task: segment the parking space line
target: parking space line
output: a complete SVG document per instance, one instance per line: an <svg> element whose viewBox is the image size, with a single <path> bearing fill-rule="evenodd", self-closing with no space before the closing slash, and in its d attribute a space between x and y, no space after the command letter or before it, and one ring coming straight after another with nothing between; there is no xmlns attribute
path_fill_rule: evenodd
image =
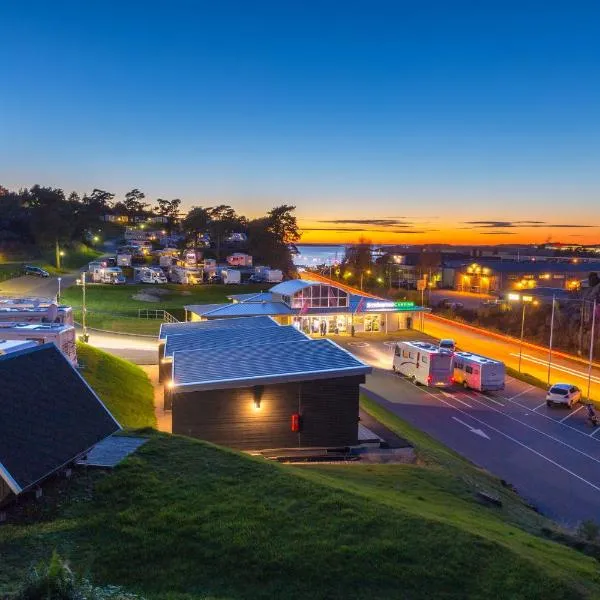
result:
<svg viewBox="0 0 600 600"><path fill-rule="evenodd" d="M565 417L558 422L562 423L569 418L584 408L584 406L582 405L574 411L572 411Z"/></svg>
<svg viewBox="0 0 600 600"><path fill-rule="evenodd" d="M600 432L600 429L597 429L594 431L590 434L589 433L589 437L593 437L596 433L598 433L599 430Z"/></svg>
<svg viewBox="0 0 600 600"><path fill-rule="evenodd" d="M430 395L454 410L475 421L531 452L581 481L597 491L600 492L600 487L591 482L536 450L522 442L500 430L454 406L443 399L432 394L426 390L422 390L426 393Z"/></svg>
<svg viewBox="0 0 600 600"><path fill-rule="evenodd" d="M451 398L469 408L473 408L472 406L456 397L456 396L447 392L442 391L441 393L445 396ZM431 395L435 397L432 393Z"/></svg>
<svg viewBox="0 0 600 600"><path fill-rule="evenodd" d="M592 456L560 439L516 418L509 414L487 405L475 398L472 399L487 407L488 409L498 413L522 425L527 428L556 442L600 464L600 459ZM559 421L555 421L556 423L560 423Z"/></svg>
<svg viewBox="0 0 600 600"><path fill-rule="evenodd" d="M531 390L534 386L529 385L526 389L515 395L509 398L506 398L506 400L513 400L523 395Z"/></svg>
<svg viewBox="0 0 600 600"><path fill-rule="evenodd" d="M538 406L531 410L536 411L540 408L546 405L546 401L545 401Z"/></svg>
<svg viewBox="0 0 600 600"><path fill-rule="evenodd" d="M506 405L490 397L483 394L480 394L481 397L485 398L490 401L500 406L504 407Z"/></svg>
<svg viewBox="0 0 600 600"><path fill-rule="evenodd" d="M545 418L561 425L564 427L568 428L577 433L586 437L590 437L588 436L592 435L587 433L560 421L542 413L536 412L535 415ZM525 410L532 412L531 408L518 402L510 401L514 404Z"/></svg>

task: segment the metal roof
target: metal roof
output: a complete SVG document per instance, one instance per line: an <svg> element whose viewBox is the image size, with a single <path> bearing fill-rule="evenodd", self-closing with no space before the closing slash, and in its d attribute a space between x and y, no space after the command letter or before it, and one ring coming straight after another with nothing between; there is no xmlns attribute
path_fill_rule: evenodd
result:
<svg viewBox="0 0 600 600"><path fill-rule="evenodd" d="M268 301L272 300L272 292L259 292L258 293L236 294L227 296L227 298L233 301L238 302L257 302Z"/></svg>
<svg viewBox="0 0 600 600"><path fill-rule="evenodd" d="M242 346L212 349L210 353L202 351L178 351L173 354L174 393L202 390L234 388L297 381L321 379L368 374L372 369L329 339L304 341L285 342L267 345L259 343Z"/></svg>
<svg viewBox="0 0 600 600"><path fill-rule="evenodd" d="M274 286L268 290L272 293L275 293L283 295L292 295L301 290L308 287L315 285L319 285L321 282L310 280L304 280L297 279L285 281Z"/></svg>
<svg viewBox="0 0 600 600"><path fill-rule="evenodd" d="M168 335L188 333L198 330L206 330L218 328L251 328L276 327L280 326L269 316L258 316L256 317L247 317L227 319L216 319L208 321L198 321L175 323L165 323L161 324L159 335L159 339L164 340Z"/></svg>
<svg viewBox="0 0 600 600"><path fill-rule="evenodd" d="M0 356L0 379L2 386L0 405L0 475L15 494L25 491L86 452L97 443L119 430L120 426L89 385L54 344L46 344Z"/></svg>
<svg viewBox="0 0 600 600"><path fill-rule="evenodd" d="M268 344L292 341L309 341L311 338L292 326L271 327L257 328L250 331L244 331L242 335L239 328L226 329L200 330L186 334L174 335L168 335L164 354L165 358L173 357L173 352L187 350L211 350L216 347L246 346L256 344Z"/></svg>
<svg viewBox="0 0 600 600"><path fill-rule="evenodd" d="M185 306L186 311L187 310L203 316L208 319L217 318L233 317L267 315L290 315L296 312L282 302L244 302L238 303L225 304L209 311L205 311L202 305L191 305Z"/></svg>

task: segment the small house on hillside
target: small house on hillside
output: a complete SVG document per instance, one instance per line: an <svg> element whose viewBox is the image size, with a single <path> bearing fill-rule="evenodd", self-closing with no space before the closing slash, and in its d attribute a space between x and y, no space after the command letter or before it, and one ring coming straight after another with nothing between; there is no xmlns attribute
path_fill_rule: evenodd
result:
<svg viewBox="0 0 600 600"><path fill-rule="evenodd" d="M120 425L77 371L54 344L49 343L0 356L0 504L7 502L10 498L37 487L48 477L66 467L85 454L99 442L121 429Z"/></svg>

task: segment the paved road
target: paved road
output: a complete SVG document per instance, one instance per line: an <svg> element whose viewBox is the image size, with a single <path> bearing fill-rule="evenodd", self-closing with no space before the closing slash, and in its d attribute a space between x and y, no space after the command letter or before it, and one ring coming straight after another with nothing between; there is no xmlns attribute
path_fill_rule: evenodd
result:
<svg viewBox="0 0 600 600"><path fill-rule="evenodd" d="M93 346L121 357L140 365L153 365L157 364L158 356L158 345L156 337L148 337L132 335L108 333L100 332L92 329L88 329L89 338L88 343ZM78 326L77 336L81 334L81 330Z"/></svg>
<svg viewBox="0 0 600 600"><path fill-rule="evenodd" d="M55 297L58 291L58 278L53 276L46 278L31 276L23 276L0 282L0 296L11 296L15 295L24 296L47 297ZM66 274L61 276L61 290L74 284L80 273L74 273L72 274Z"/></svg>
<svg viewBox="0 0 600 600"><path fill-rule="evenodd" d="M434 307L444 299L448 299L452 302L458 302L463 304L467 308L477 309L485 300L490 300L497 299L493 296L485 294L477 294L469 292L465 292L450 290L431 290L429 293L429 304Z"/></svg>
<svg viewBox="0 0 600 600"><path fill-rule="evenodd" d="M503 361L506 365L517 369L519 360L519 341L494 336L467 328L438 318L434 316L428 316L425 320L425 333L437 338L453 338L461 350L471 351ZM565 382L572 383L580 387L585 395L587 391L588 373L588 367L585 360L580 361L558 357L554 355L553 359L550 379L550 383ZM548 372L548 352L523 346L521 370L527 373L547 382ZM596 400L600 400L600 368L594 367L591 373L591 397Z"/></svg>
<svg viewBox="0 0 600 600"><path fill-rule="evenodd" d="M594 429L587 421L583 407L576 407L572 410L546 407L543 391L511 378L507 379L507 387L502 393L486 394L460 389L441 390L416 386L391 371L392 350L389 342L348 342L344 346L376 367L364 385L365 392L388 409L480 466L514 485L521 495L550 517L566 525L574 526L583 519L597 519L600 512L600 428Z"/></svg>

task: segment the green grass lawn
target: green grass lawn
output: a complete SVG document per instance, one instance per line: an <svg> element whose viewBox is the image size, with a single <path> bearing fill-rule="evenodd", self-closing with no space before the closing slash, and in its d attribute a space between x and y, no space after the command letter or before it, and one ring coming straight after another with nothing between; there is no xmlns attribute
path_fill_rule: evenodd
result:
<svg viewBox="0 0 600 600"><path fill-rule="evenodd" d="M83 367L81 374L95 391L120 424L125 428L135 429L156 426L153 398L153 388L145 372L136 365L113 355L102 351L83 343L78 343L77 348L79 362Z"/></svg>
<svg viewBox="0 0 600 600"><path fill-rule="evenodd" d="M138 319L138 309L166 310L180 320L184 319L184 304L207 304L228 302L227 296L233 294L258 292L265 289L265 285L250 284L240 285L212 285L188 286L173 284L158 286L140 284L119 286L103 285L89 285L86 290L86 301L88 312L88 327L132 333L157 335L161 321L154 319ZM82 292L80 287L74 286L65 290L62 295L62 301L73 306L76 320L81 321ZM140 300L135 300L131 297L140 292L151 292L159 288L164 291L158 302L147 302Z"/></svg>
<svg viewBox="0 0 600 600"><path fill-rule="evenodd" d="M346 465L290 466L271 463L183 437L153 433L149 442L111 473L87 471L70 482L60 481L38 509L38 521L0 526L0 594L9 592L28 565L57 549L79 571L88 572L97 584L120 584L149 598L357 599L392 598L412 600L482 598L563 600L600 597L600 572L596 560L540 536L543 527L552 527L494 479L387 412L366 402L365 407L415 444L420 461L413 465ZM496 491L504 501L503 509L480 506L473 497L479 487Z"/></svg>

